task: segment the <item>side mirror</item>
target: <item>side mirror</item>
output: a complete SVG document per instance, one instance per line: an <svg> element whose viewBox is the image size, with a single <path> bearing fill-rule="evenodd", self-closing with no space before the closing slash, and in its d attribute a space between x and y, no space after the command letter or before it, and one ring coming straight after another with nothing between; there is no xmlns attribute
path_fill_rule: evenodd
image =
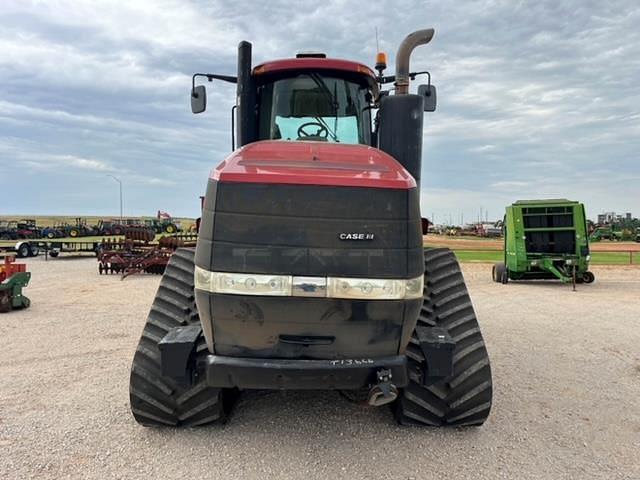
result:
<svg viewBox="0 0 640 480"><path fill-rule="evenodd" d="M430 222L429 220L423 217L421 218L422 236L427 235Z"/></svg>
<svg viewBox="0 0 640 480"><path fill-rule="evenodd" d="M192 89L191 94L191 108L193 113L196 114L204 112L206 109L206 89L204 85L200 85Z"/></svg>
<svg viewBox="0 0 640 480"><path fill-rule="evenodd" d="M436 110L437 100L436 89L434 85L429 84L425 85L423 84L418 87L418 95L422 96L424 100L424 112L432 112Z"/></svg>

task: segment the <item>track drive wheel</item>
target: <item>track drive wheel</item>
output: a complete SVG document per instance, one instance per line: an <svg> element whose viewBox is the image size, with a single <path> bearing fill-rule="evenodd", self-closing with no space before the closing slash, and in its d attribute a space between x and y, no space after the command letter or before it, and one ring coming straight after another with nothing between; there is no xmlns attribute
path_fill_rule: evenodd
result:
<svg viewBox="0 0 640 480"><path fill-rule="evenodd" d="M206 386L204 376L196 376L194 385L185 386L161 374L158 343L168 331L175 327L200 323L194 296L194 256L195 250L182 248L174 253L167 266L152 306L133 360L130 379L130 396L131 408L136 421L146 426L197 426L225 420L234 400L233 391ZM204 357L208 351L204 339L201 335L196 348L197 356Z"/></svg>
<svg viewBox="0 0 640 480"><path fill-rule="evenodd" d="M589 271L587 271L583 273L582 277L582 281L587 284L593 283L595 279L595 275L591 272Z"/></svg>
<svg viewBox="0 0 640 480"><path fill-rule="evenodd" d="M439 426L480 426L488 417L492 402L492 380L489 358L467 289L460 268L453 252L445 248L425 249L425 281L424 300L417 326L446 328L456 343L454 354L454 375L428 386L423 386L421 381L422 373L427 368L415 331L407 348L411 383L401 393L395 405L395 415L399 423L406 425Z"/></svg>

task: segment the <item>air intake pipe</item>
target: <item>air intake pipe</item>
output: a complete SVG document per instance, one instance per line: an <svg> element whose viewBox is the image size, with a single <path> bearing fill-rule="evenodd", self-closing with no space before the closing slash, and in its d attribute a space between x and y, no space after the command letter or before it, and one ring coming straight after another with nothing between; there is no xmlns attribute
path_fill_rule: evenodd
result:
<svg viewBox="0 0 640 480"><path fill-rule="evenodd" d="M421 95L409 94L409 82L410 56L416 47L427 43L433 38L434 29L430 28L411 33L403 40L397 52L396 61L395 95L381 97L379 114L378 141L378 147L396 159L414 178L419 190L421 177L422 143L424 108L424 99Z"/></svg>
<svg viewBox="0 0 640 480"><path fill-rule="evenodd" d="M409 93L410 71L410 57L414 49L418 46L428 44L432 39L434 35L434 28L430 28L416 31L406 36L399 46L396 56L395 91L395 95L405 95Z"/></svg>

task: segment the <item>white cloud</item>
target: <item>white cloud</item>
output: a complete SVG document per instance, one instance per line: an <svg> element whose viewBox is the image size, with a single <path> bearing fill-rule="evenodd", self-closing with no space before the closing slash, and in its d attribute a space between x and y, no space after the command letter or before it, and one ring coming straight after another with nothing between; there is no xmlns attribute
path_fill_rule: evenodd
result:
<svg viewBox="0 0 640 480"><path fill-rule="evenodd" d="M49 156L48 159L64 167L74 167L89 170L103 172L112 171L112 168L105 162L100 160L77 157L72 155L58 155L56 156Z"/></svg>
<svg viewBox="0 0 640 480"><path fill-rule="evenodd" d="M142 190L134 201L153 212L158 202L167 202L166 187L172 187L172 202L197 214L197 199L210 169L228 153L233 86L220 83L208 84L209 112L193 118L187 108L191 73L203 70L234 74L237 41L245 38L254 42L254 62L289 56L301 49L320 49L333 56L372 63L375 53L374 26L379 27L381 47L389 53L391 74L397 45L408 31L433 25L437 32L432 44L415 51L412 61L414 70L429 69L438 88L439 111L425 117L423 191L428 212L433 204L444 211L467 210L470 216L480 203L496 213L516 195L558 195L588 200L598 209L630 209L640 215L637 177L640 173L640 85L640 7L631 0L611 3L546 0L514 3L506 0L466 1L430 4L428 18L415 12L424 11L424 5L414 0L400 0L368 10L366 23L360 1L330 0L322 3L302 0L293 8L290 2L238 2L53 0L45 2L5 0L0 11L0 159L3 166L19 160L26 172L43 171L30 182L37 194L56 200L47 203L54 208L65 203L55 185L66 182L73 171L74 190L89 206L96 192L94 180L107 171L119 171ZM28 201L4 209L29 208ZM15 189L0 177L0 188ZM64 208L72 210L79 205L67 203Z"/></svg>

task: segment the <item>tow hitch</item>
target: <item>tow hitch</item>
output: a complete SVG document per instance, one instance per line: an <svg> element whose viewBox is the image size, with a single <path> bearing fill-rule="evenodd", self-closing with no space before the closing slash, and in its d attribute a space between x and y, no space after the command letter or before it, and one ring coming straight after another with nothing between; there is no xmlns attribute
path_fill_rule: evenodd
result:
<svg viewBox="0 0 640 480"><path fill-rule="evenodd" d="M367 403L371 406L378 407L392 402L396 400L398 396L398 388L391 382L392 376L391 370L385 369L381 369L376 372L377 381L378 383L372 387L368 394Z"/></svg>

